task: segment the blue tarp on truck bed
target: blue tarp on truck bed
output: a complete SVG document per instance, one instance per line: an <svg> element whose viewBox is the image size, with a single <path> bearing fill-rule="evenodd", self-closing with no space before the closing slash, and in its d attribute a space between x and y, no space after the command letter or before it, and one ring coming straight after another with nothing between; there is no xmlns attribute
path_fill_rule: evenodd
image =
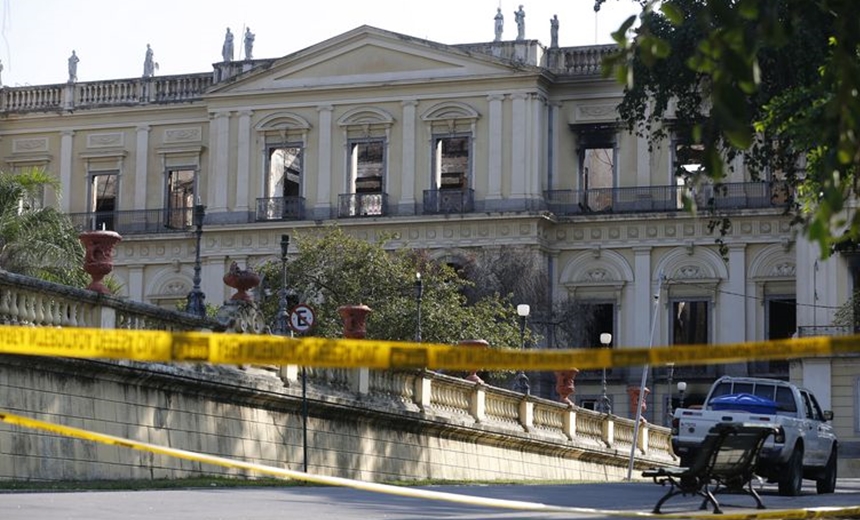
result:
<svg viewBox="0 0 860 520"><path fill-rule="evenodd" d="M724 395L710 400L710 405L713 410L730 410L764 414L775 414L777 409L777 403L770 399L760 397L746 393Z"/></svg>

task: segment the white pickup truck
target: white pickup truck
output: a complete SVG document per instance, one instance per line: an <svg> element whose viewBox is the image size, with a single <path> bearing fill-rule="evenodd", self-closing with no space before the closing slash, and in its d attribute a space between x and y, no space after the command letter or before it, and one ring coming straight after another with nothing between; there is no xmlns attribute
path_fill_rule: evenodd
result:
<svg viewBox="0 0 860 520"><path fill-rule="evenodd" d="M672 445L683 466L688 466L708 431L717 423L727 422L772 424L778 427L778 434L768 439L760 455L756 473L770 482L777 482L780 496L795 496L801 493L802 478L816 480L817 493L831 493L835 490L837 471L837 439L829 422L833 416L831 411L822 411L813 393L784 381L760 378L723 376L712 385L702 408L680 408L674 411L672 427Z"/></svg>

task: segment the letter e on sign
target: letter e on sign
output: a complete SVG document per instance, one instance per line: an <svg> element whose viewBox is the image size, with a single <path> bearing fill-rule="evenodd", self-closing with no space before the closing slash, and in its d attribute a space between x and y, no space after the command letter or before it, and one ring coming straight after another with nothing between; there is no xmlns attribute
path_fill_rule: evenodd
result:
<svg viewBox="0 0 860 520"><path fill-rule="evenodd" d="M311 329L314 325L315 321L315 317L313 309L309 306L305 304L299 304L292 308L289 315L289 325L292 330L297 333L304 333Z"/></svg>

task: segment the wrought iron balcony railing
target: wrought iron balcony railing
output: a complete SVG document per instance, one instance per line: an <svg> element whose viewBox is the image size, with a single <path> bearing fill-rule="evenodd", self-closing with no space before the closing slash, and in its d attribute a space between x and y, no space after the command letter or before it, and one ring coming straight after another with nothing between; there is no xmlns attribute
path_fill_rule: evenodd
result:
<svg viewBox="0 0 860 520"><path fill-rule="evenodd" d="M582 190L547 190L544 195L549 210L558 215L573 215L593 213L633 213L681 211L684 207L684 197L692 197L700 209L711 208L721 210L755 209L784 207L790 202L792 194L790 186L782 182L744 182L707 185L696 188L689 188L675 185L657 186L605 188Z"/></svg>
<svg viewBox="0 0 860 520"><path fill-rule="evenodd" d="M305 199L302 197L274 197L272 198L258 198L256 206L256 220L261 221L284 220L304 220Z"/></svg>
<svg viewBox="0 0 860 520"><path fill-rule="evenodd" d="M474 211L474 189L440 189L438 190L424 190L423 195L423 214L429 214L469 213Z"/></svg>
<svg viewBox="0 0 860 520"><path fill-rule="evenodd" d="M852 335L860 333L860 327L831 325L827 326L798 326L798 337L832 336L843 336Z"/></svg>
<svg viewBox="0 0 860 520"><path fill-rule="evenodd" d="M387 201L388 195L383 192L376 193L361 193L339 194L338 217L343 218L353 217L380 216L388 214Z"/></svg>
<svg viewBox="0 0 860 520"><path fill-rule="evenodd" d="M72 213L68 215L75 226L81 230L108 230L115 231L123 235L164 233L175 232L185 232L193 228L193 207L172 209L167 208L142 210L108 211L77 213Z"/></svg>

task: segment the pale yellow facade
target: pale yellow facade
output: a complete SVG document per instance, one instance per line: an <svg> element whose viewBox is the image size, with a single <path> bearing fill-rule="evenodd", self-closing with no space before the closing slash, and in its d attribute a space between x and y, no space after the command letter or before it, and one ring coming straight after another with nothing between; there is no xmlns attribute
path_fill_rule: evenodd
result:
<svg viewBox="0 0 860 520"><path fill-rule="evenodd" d="M675 173L677 145L673 140L651 149L645 139L628 133L617 123L621 87L600 75L600 59L610 47L545 49L537 40L449 46L364 26L282 58L217 64L210 74L1 89L0 160L5 168L42 166L62 180L62 198L48 192L44 200L90 226L114 227L125 237L117 248L114 274L130 299L165 304L184 298L192 286L195 245L190 218L194 202L207 206L202 246L202 287L208 302L219 302L230 296L221 280L232 261L251 266L278 257L280 234L301 234L335 222L354 235L371 240L383 233L394 235L391 247L428 248L437 259L456 260L479 248L521 247L533 251L547 267L553 295L609 306L613 347L682 344L674 315L697 308L699 329L688 330L709 345L788 336L775 330L790 317L794 327L830 325L834 309L850 296L853 283L844 257L819 262L816 250L798 238L770 182L753 182L739 162L730 175L727 193L702 185L694 196L705 205L716 200L717 215L732 218L724 257L715 243L719 233L710 229L711 214L680 212L680 192ZM689 381L690 398L703 394L715 376L723 373L789 376L788 368L749 363L695 370L676 368L672 377ZM648 419L663 424L672 381L665 366L654 371ZM608 389L616 414L628 414L628 386L639 382L639 371L614 371ZM591 404L600 391L598 380L580 377L577 402ZM273 151L279 148L297 170L277 178L272 175ZM824 406L847 410L843 397L831 396L830 385L817 385ZM839 424L847 437L856 435L857 425ZM462 171L443 171L449 157ZM779 311L778 301L794 304L793 311Z"/></svg>

